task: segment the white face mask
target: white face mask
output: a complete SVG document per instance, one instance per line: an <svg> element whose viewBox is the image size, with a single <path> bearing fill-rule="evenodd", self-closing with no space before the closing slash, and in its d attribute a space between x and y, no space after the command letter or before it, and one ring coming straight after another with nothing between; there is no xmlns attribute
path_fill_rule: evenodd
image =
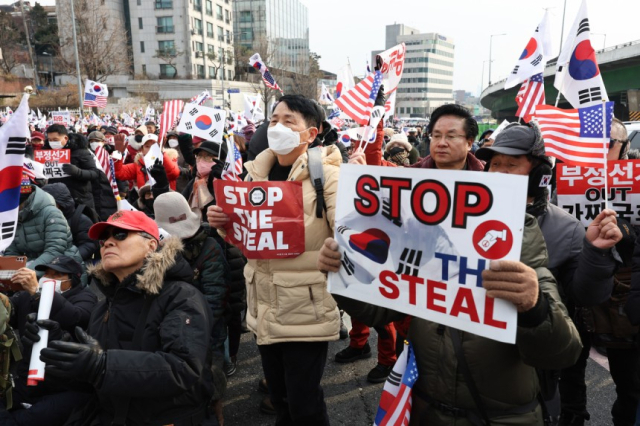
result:
<svg viewBox="0 0 640 426"><path fill-rule="evenodd" d="M142 140L140 137L140 142L136 141L135 139L135 135L131 135L128 139L129 145L133 147L135 149L134 150L138 151L141 149L142 145Z"/></svg>
<svg viewBox="0 0 640 426"><path fill-rule="evenodd" d="M93 151L96 151L97 148L103 146L103 143L101 142L90 142L90 146Z"/></svg>
<svg viewBox="0 0 640 426"><path fill-rule="evenodd" d="M278 123L274 126L268 128L267 133L269 148L277 154L281 155L285 155L291 152L301 144L300 139L301 132L296 132L280 123ZM307 130L306 128L303 132Z"/></svg>
<svg viewBox="0 0 640 426"><path fill-rule="evenodd" d="M64 148L63 147L63 145L61 141L55 141L49 140L49 145L52 149L56 150Z"/></svg>
<svg viewBox="0 0 640 426"><path fill-rule="evenodd" d="M168 142L169 146L173 148L177 147L179 144L177 139L169 139Z"/></svg>
<svg viewBox="0 0 640 426"><path fill-rule="evenodd" d="M60 294L63 293L61 286L63 282L69 281L71 280L59 280L51 278L43 277L39 280L39 284L38 286L39 290L41 290L44 282L53 281L55 286L55 292Z"/></svg>

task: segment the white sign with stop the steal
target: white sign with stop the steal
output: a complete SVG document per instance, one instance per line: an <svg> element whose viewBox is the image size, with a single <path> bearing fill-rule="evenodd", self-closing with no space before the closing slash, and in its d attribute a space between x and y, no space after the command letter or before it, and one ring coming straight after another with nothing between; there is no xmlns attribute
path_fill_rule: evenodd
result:
<svg viewBox="0 0 640 426"><path fill-rule="evenodd" d="M329 289L333 293L402 312L502 342L515 343L517 324L517 309L507 300L488 297L482 283L482 271L488 269L492 260L520 260L526 204L527 177L478 172L343 165L338 188L335 227L335 237L340 247L342 266L339 272L329 274Z"/></svg>

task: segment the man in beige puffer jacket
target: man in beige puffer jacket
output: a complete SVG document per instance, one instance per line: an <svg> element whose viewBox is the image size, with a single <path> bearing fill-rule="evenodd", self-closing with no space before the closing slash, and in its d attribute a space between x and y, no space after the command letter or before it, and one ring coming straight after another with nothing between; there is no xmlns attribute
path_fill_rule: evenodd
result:
<svg viewBox="0 0 640 426"><path fill-rule="evenodd" d="M333 235L337 187L341 157L339 150L334 146L322 147L323 172L325 181L323 190L326 209L323 218L316 217L316 192L310 180L307 150L316 137L322 119L312 101L300 95L286 95L281 98L272 115L268 131L269 148L257 156L254 161L245 164L249 179L253 181L293 181L302 183L305 232L305 252L295 258L263 260L249 260L244 271L247 289L247 325L256 336L271 399L277 413L276 424L313 425L329 425L323 393L320 383L326 362L329 341L339 339L340 318L336 303L326 289L326 276L315 266L319 251L325 239ZM214 227L221 229L230 217L219 206L212 206L208 212L208 222Z"/></svg>

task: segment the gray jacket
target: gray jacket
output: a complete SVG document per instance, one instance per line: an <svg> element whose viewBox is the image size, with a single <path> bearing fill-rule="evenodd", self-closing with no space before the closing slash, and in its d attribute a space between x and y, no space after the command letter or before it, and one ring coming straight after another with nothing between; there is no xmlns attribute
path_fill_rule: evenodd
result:
<svg viewBox="0 0 640 426"><path fill-rule="evenodd" d="M545 240L549 255L548 267L558 282L558 286L565 302L569 301L579 306L589 307L599 304L607 300L610 296L613 285L613 276L616 266L616 262L610 249L603 250L596 247L586 240L584 226L574 217L558 206L549 203L546 213L537 217L538 222Z"/></svg>

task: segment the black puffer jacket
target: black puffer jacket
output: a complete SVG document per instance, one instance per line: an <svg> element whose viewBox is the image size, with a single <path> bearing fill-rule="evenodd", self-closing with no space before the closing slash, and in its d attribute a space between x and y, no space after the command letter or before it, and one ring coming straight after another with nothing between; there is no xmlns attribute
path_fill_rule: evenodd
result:
<svg viewBox="0 0 640 426"><path fill-rule="evenodd" d="M117 211L117 202L113 193L110 182L105 173L99 170L98 178L92 182L92 194L96 213L101 221L106 221L110 215Z"/></svg>
<svg viewBox="0 0 640 426"><path fill-rule="evenodd" d="M190 425L190 418L203 410L210 400L213 390L210 354L211 316L205 297L190 283L193 278L193 271L181 255L182 245L177 238L168 238L162 249L148 257L143 268L120 283L99 264L90 270L91 278L106 298L97 305L92 314L88 331L107 352L106 369L102 383L96 391L99 402L98 416L102 424L112 424L115 405L124 398L130 398L126 425ZM147 297L153 297L141 341L141 351L133 348L133 336L144 302Z"/></svg>
<svg viewBox="0 0 640 426"><path fill-rule="evenodd" d="M60 178L53 178L49 179L48 183L63 183L68 187L74 200L76 205L83 204L93 209L95 208L94 203L91 182L98 179L100 171L96 167L95 161L88 149L88 142L84 136L76 133L70 133L68 142L64 149L70 149L71 153L70 163L79 169L74 176L68 176ZM49 149L48 140L45 144L45 149Z"/></svg>
<svg viewBox="0 0 640 426"><path fill-rule="evenodd" d="M246 290L244 274L244 268L247 262L241 251L235 246L227 242L216 232L215 228L211 228L209 232L210 236L214 237L223 249L224 253L229 269L227 276L227 284L229 289L227 306L231 312L236 313L240 312L246 308Z"/></svg>
<svg viewBox="0 0 640 426"><path fill-rule="evenodd" d="M56 204L66 218L72 234L74 244L78 249L83 260L87 260L91 259L94 253L98 253L98 242L89 238L88 231L94 222L86 215L82 212L78 212L73 199L69 190L63 183L53 183L44 186L42 189L51 195L56 202Z"/></svg>

